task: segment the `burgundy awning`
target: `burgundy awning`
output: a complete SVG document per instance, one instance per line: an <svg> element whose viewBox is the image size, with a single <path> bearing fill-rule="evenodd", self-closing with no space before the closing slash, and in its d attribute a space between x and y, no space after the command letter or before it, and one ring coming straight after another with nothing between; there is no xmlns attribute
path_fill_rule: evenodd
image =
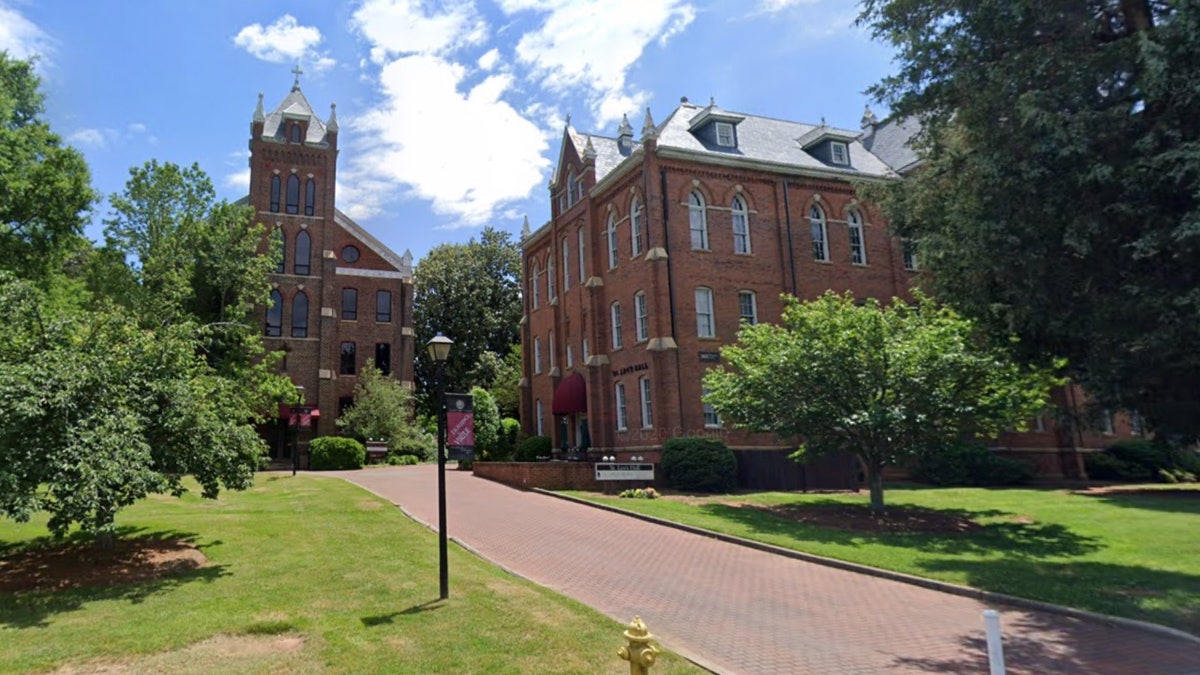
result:
<svg viewBox="0 0 1200 675"><path fill-rule="evenodd" d="M562 380L555 389L552 402L552 414L557 415L563 415L577 413L585 413L587 409L586 387L584 377L579 373L575 371Z"/></svg>

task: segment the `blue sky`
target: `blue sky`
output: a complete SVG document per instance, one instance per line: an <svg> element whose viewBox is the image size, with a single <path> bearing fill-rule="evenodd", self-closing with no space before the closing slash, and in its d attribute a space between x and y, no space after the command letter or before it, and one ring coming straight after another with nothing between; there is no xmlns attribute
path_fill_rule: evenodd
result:
<svg viewBox="0 0 1200 675"><path fill-rule="evenodd" d="M858 7L849 0L421 0L159 2L152 0L0 0L0 48L22 57L39 53L49 120L56 131L86 155L97 190L106 195L121 190L130 168L151 159L199 165L211 176L220 196L233 201L248 192L247 141L257 94L262 91L268 112L288 93L297 62L303 67L302 88L316 111L324 116L335 101L341 128L337 205L399 253L409 248L418 259L437 243L466 241L487 224L518 234L526 214L535 229L549 217L547 185L567 114L576 129L613 136L624 113L638 130L647 105L658 122L677 106L681 96L705 104L711 96L725 109L857 129L866 100L864 89L892 71L891 51L852 25ZM108 205L101 203L88 234L98 238Z"/></svg>

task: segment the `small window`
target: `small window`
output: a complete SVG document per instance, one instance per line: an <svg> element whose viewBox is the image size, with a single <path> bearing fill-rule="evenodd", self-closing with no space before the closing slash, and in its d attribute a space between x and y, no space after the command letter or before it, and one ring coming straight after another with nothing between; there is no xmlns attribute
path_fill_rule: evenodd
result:
<svg viewBox="0 0 1200 675"><path fill-rule="evenodd" d="M589 358L590 358L589 345L587 338L585 337L582 341L582 360L585 366Z"/></svg>
<svg viewBox="0 0 1200 675"><path fill-rule="evenodd" d="M616 231L616 223L614 214L610 214L607 224L606 231L606 237L608 252L608 263L609 269L615 268L618 264L618 258L619 254Z"/></svg>
<svg viewBox="0 0 1200 675"><path fill-rule="evenodd" d="M578 181L573 169L568 175L567 190L567 199L568 207L573 206L576 202L576 196Z"/></svg>
<svg viewBox="0 0 1200 675"><path fill-rule="evenodd" d="M1105 409L1102 411L1101 424L1101 430L1104 435L1114 435L1114 429L1113 416L1110 410Z"/></svg>
<svg viewBox="0 0 1200 675"><path fill-rule="evenodd" d="M704 199L698 192L692 192L689 198L689 224L691 236L691 245L694 250L709 250L706 210Z"/></svg>
<svg viewBox="0 0 1200 675"><path fill-rule="evenodd" d="M757 324L757 317L756 294L752 291L739 291L739 310L740 320L751 325Z"/></svg>
<svg viewBox="0 0 1200 675"><path fill-rule="evenodd" d="M531 279L532 277L531 300L533 309L537 309L540 305L540 268L536 263L532 269Z"/></svg>
<svg viewBox="0 0 1200 675"><path fill-rule="evenodd" d="M651 384L648 377L644 377L639 380L639 387L641 399L642 428L653 428L653 423L651 397Z"/></svg>
<svg viewBox="0 0 1200 675"><path fill-rule="evenodd" d="M636 256L640 255L643 249L643 212L638 198L634 196L631 201L630 213L632 256Z"/></svg>
<svg viewBox="0 0 1200 675"><path fill-rule="evenodd" d="M612 350L621 349L623 345L622 332L621 309L619 302L613 302L610 309L611 319L611 338Z"/></svg>
<svg viewBox="0 0 1200 675"><path fill-rule="evenodd" d="M698 337L707 338L715 337L715 329L713 311L713 294L711 288L701 287L695 290L695 294L697 329L697 333Z"/></svg>
<svg viewBox="0 0 1200 675"><path fill-rule="evenodd" d="M291 214L299 214L299 202L300 182L299 177L293 174L288 178L286 198L286 213Z"/></svg>
<svg viewBox="0 0 1200 675"><path fill-rule="evenodd" d="M348 412L354 406L354 400L352 396L342 396L338 398L338 416L340 417Z"/></svg>
<svg viewBox="0 0 1200 675"><path fill-rule="evenodd" d="M702 389L702 405L704 426L707 428L720 428L722 425L719 415L713 405L705 400L710 392L708 389Z"/></svg>
<svg viewBox="0 0 1200 675"><path fill-rule="evenodd" d="M291 336L294 338L307 338L308 316L308 297L302 290L294 296L292 304L292 319Z"/></svg>
<svg viewBox="0 0 1200 675"><path fill-rule="evenodd" d="M316 185L314 179L310 178L306 181L305 198L305 216L313 216L315 211L315 203Z"/></svg>
<svg viewBox="0 0 1200 675"><path fill-rule="evenodd" d="M342 248L341 253L342 260L347 263L352 263L357 262L360 258L360 252L358 248L352 245L347 245Z"/></svg>
<svg viewBox="0 0 1200 675"><path fill-rule="evenodd" d="M1044 414L1038 414L1034 419L1034 431L1039 432L1046 432L1046 420Z"/></svg>
<svg viewBox="0 0 1200 675"><path fill-rule="evenodd" d="M281 228L275 228L272 233L272 250L277 259L276 262L275 273L282 274L286 272L286 241L285 236Z"/></svg>
<svg viewBox="0 0 1200 675"><path fill-rule="evenodd" d="M300 123L292 123L290 126L290 141L293 143L301 143L301 135L302 131Z"/></svg>
<svg viewBox="0 0 1200 675"><path fill-rule="evenodd" d="M344 320L357 320L357 289L351 288L342 288L342 295L341 318Z"/></svg>
<svg viewBox="0 0 1200 675"><path fill-rule="evenodd" d="M536 434L540 436L544 436L543 404L539 398L535 403Z"/></svg>
<svg viewBox="0 0 1200 675"><path fill-rule="evenodd" d="M280 210L282 183L279 175L273 175L271 179L270 194L270 204L269 211L277 214Z"/></svg>
<svg viewBox="0 0 1200 675"><path fill-rule="evenodd" d="M1141 437L1146 435L1146 429L1145 420L1139 412L1135 411L1130 411L1129 416L1132 435Z"/></svg>
<svg viewBox="0 0 1200 675"><path fill-rule="evenodd" d="M715 122L717 141L717 145L724 147L735 147L734 128L732 124L727 122Z"/></svg>
<svg viewBox="0 0 1200 675"><path fill-rule="evenodd" d="M635 295L635 333L636 341L640 342L648 339L648 318L646 298L644 292L640 292Z"/></svg>
<svg viewBox="0 0 1200 675"><path fill-rule="evenodd" d="M339 373L342 375L356 375L356 344L353 342L342 342L340 349L340 362Z"/></svg>
<svg viewBox="0 0 1200 675"><path fill-rule="evenodd" d="M376 369L383 375L391 375L390 360L390 343L376 343L375 348L375 353L374 364Z"/></svg>
<svg viewBox="0 0 1200 675"><path fill-rule="evenodd" d="M740 254L747 254L751 253L750 240L750 234L748 226L748 211L744 200L739 196L734 198L731 208L734 243L734 252Z"/></svg>
<svg viewBox="0 0 1200 675"><path fill-rule="evenodd" d="M918 270L917 243L911 240L904 240L902 244L903 259L904 269L908 271L914 271Z"/></svg>
<svg viewBox="0 0 1200 675"><path fill-rule="evenodd" d="M866 265L867 263L864 232L861 215L856 211L850 211L847 216L849 240L852 265Z"/></svg>
<svg viewBox="0 0 1200 675"><path fill-rule="evenodd" d="M277 290L272 290L270 294L270 302L266 314L266 318L265 335L269 337L280 337L282 325L282 294Z"/></svg>
<svg viewBox="0 0 1200 675"><path fill-rule="evenodd" d="M813 205L810 210L810 223L812 242L812 247L814 260L821 261L829 261L827 241L827 233L825 215L822 209L818 205Z"/></svg>
<svg viewBox="0 0 1200 675"><path fill-rule="evenodd" d="M392 295L391 291L385 290L378 290L377 295L376 322L381 323L390 323L392 319Z"/></svg>
<svg viewBox="0 0 1200 675"><path fill-rule="evenodd" d="M848 147L845 142L832 141L830 145L832 163L840 165L849 165Z"/></svg>
<svg viewBox="0 0 1200 675"><path fill-rule="evenodd" d="M542 371L542 349L540 337L535 337L534 342L534 370L535 374L540 374Z"/></svg>
<svg viewBox="0 0 1200 675"><path fill-rule="evenodd" d="M301 230L296 236L295 249L294 273L298 275L310 275L311 249L311 239L309 234L305 231Z"/></svg>
<svg viewBox="0 0 1200 675"><path fill-rule="evenodd" d="M617 431L624 431L628 429L627 407L625 387L624 383L615 383L615 390L616 415Z"/></svg>
<svg viewBox="0 0 1200 675"><path fill-rule="evenodd" d="M548 339L547 343L549 366L552 371L556 367L556 352L554 334L554 330L550 330L548 333Z"/></svg>

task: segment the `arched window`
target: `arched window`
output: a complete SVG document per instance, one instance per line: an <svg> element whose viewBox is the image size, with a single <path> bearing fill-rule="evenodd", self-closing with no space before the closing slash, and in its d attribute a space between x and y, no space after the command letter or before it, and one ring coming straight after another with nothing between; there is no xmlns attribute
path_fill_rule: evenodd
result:
<svg viewBox="0 0 1200 675"><path fill-rule="evenodd" d="M631 201L630 212L632 256L636 257L641 254L643 247L643 216L641 206L638 198L635 194Z"/></svg>
<svg viewBox="0 0 1200 675"><path fill-rule="evenodd" d="M542 371L542 350L540 337L534 337L534 373L539 375Z"/></svg>
<svg viewBox="0 0 1200 675"><path fill-rule="evenodd" d="M568 208L576 203L577 178L573 170L571 170L568 175L567 188Z"/></svg>
<svg viewBox="0 0 1200 675"><path fill-rule="evenodd" d="M689 221L692 249L709 250L706 210L704 199L698 192L692 192L689 198Z"/></svg>
<svg viewBox="0 0 1200 675"><path fill-rule="evenodd" d="M295 338L303 338L307 337L308 320L308 309L309 305L307 296L303 291L299 291L294 297L292 303L292 319L291 336Z"/></svg>
<svg viewBox="0 0 1200 675"><path fill-rule="evenodd" d="M810 210L810 223L812 242L812 247L814 260L821 261L829 261L829 254L827 242L827 232L825 215L820 206L814 204Z"/></svg>
<svg viewBox="0 0 1200 675"><path fill-rule="evenodd" d="M295 258L293 272L298 275L310 275L311 240L309 235L306 231L302 230L296 235L295 246Z"/></svg>
<svg viewBox="0 0 1200 675"><path fill-rule="evenodd" d="M282 326L282 294L277 290L272 290L270 294L270 303L267 309L266 318L265 335L269 337L280 337Z"/></svg>
<svg viewBox="0 0 1200 675"><path fill-rule="evenodd" d="M705 287L697 287L695 291L697 330L698 337L710 338L715 336L715 326L713 306L713 294L712 289Z"/></svg>
<svg viewBox="0 0 1200 675"><path fill-rule="evenodd" d="M610 307L611 327L611 345L613 350L621 349L623 345L622 324L621 307L619 302L613 302Z"/></svg>
<svg viewBox="0 0 1200 675"><path fill-rule="evenodd" d="M532 283L531 288L532 306L535 310L540 306L540 278L540 267L535 263L532 269Z"/></svg>
<svg viewBox="0 0 1200 675"><path fill-rule="evenodd" d="M299 202L300 182L299 177L293 174L289 178L287 183L286 202L286 213L291 214L299 214Z"/></svg>
<svg viewBox="0 0 1200 675"><path fill-rule="evenodd" d="M615 268L618 264L618 247L616 233L616 223L615 214L610 214L608 220L606 228L606 233L608 253L608 264L610 269Z"/></svg>
<svg viewBox="0 0 1200 675"><path fill-rule="evenodd" d="M314 179L310 178L306 181L305 194L305 216L313 216L315 209L316 184Z"/></svg>
<svg viewBox="0 0 1200 675"><path fill-rule="evenodd" d="M275 273L282 274L286 272L286 243L285 236L281 228L275 228L272 233L271 240L271 247L272 253L276 258Z"/></svg>
<svg viewBox="0 0 1200 675"><path fill-rule="evenodd" d="M269 208L270 212L276 213L280 211L281 188L281 179L277 174L271 177L270 198L270 204Z"/></svg>
<svg viewBox="0 0 1200 675"><path fill-rule="evenodd" d="M867 262L865 243L865 237L861 215L856 211L850 211L847 215L848 229L851 258L851 263L864 266Z"/></svg>
<svg viewBox="0 0 1200 675"><path fill-rule="evenodd" d="M747 254L751 252L750 235L748 224L748 211L744 200L739 196L735 196L731 206L734 247L734 253Z"/></svg>
<svg viewBox="0 0 1200 675"><path fill-rule="evenodd" d="M290 141L294 143L301 143L301 125L297 123L290 124Z"/></svg>

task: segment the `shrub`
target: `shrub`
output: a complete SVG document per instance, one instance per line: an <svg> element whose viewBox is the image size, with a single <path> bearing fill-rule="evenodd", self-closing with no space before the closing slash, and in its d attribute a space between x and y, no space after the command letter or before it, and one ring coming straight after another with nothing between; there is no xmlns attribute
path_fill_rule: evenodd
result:
<svg viewBox="0 0 1200 675"><path fill-rule="evenodd" d="M473 414L475 449L475 459L482 461L494 461L501 452L502 438L499 411L491 394L481 387L473 387L470 392L473 399L474 416Z"/></svg>
<svg viewBox="0 0 1200 675"><path fill-rule="evenodd" d="M1144 439L1131 439L1117 442L1101 453L1093 453L1085 456L1085 466L1090 477L1101 480L1140 482L1155 480L1169 483L1192 482L1200 471L1200 457L1188 449L1172 447L1167 444Z"/></svg>
<svg viewBox="0 0 1200 675"><path fill-rule="evenodd" d="M519 420L509 417L501 419L501 448L497 455L497 461L508 461L512 459L516 451L520 434L520 424Z"/></svg>
<svg viewBox="0 0 1200 675"><path fill-rule="evenodd" d="M734 491L737 487L737 464L735 455L719 440L703 438L673 438L665 442L661 457L661 462L664 478L671 487L683 491L716 493Z"/></svg>
<svg viewBox="0 0 1200 675"><path fill-rule="evenodd" d="M1085 468L1089 477L1096 480L1104 480L1134 482L1143 482L1151 479L1154 474L1140 465L1120 459L1106 452L1088 453L1084 458Z"/></svg>
<svg viewBox="0 0 1200 675"><path fill-rule="evenodd" d="M523 440L518 444L514 459L520 462L536 462L538 457L547 457L551 455L552 449L552 440L546 436L532 436Z"/></svg>
<svg viewBox="0 0 1200 675"><path fill-rule="evenodd" d="M419 464L420 460L416 456L409 454L390 454L387 458L387 463L390 465L398 465L402 466Z"/></svg>
<svg viewBox="0 0 1200 675"><path fill-rule="evenodd" d="M624 490L618 494L618 497L623 498L646 499L655 499L659 497L659 494L651 487L646 488L641 488Z"/></svg>
<svg viewBox="0 0 1200 675"><path fill-rule="evenodd" d="M436 435L429 434L422 430L414 429L411 433L407 433L392 441L389 445L389 457L393 455L402 456L412 456L418 461L427 461L436 457L436 450L437 444Z"/></svg>
<svg viewBox="0 0 1200 675"><path fill-rule="evenodd" d="M364 466L366 455L366 450L362 443L352 438L327 436L313 439L310 444L310 470L336 470L359 469Z"/></svg>
<svg viewBox="0 0 1200 675"><path fill-rule="evenodd" d="M914 472L914 478L939 486L972 486L983 487L1027 484L1033 477L1033 469L1020 461L1000 456L979 443L959 442L946 445L920 454Z"/></svg>

